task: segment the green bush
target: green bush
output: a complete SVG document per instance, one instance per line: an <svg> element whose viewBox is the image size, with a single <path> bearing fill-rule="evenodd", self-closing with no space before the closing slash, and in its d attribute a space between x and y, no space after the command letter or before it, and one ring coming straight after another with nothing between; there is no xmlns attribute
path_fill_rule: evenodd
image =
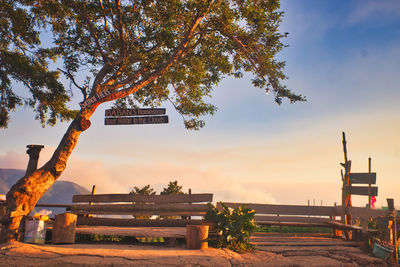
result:
<svg viewBox="0 0 400 267"><path fill-rule="evenodd" d="M221 202L220 202L223 209L220 211L213 205L209 203L209 210L206 219L215 222L215 226L218 233L218 236L216 240L210 240L210 245L221 248L227 248L239 253L251 252L254 248L249 239L251 234L256 228L255 220L254 219L255 211L248 208L245 205L239 206L234 209L229 208Z"/></svg>

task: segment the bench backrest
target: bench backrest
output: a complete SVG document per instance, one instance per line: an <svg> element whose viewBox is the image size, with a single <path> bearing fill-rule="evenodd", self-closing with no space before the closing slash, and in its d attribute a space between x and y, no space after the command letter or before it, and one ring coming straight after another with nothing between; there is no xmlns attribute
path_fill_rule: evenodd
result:
<svg viewBox="0 0 400 267"><path fill-rule="evenodd" d="M264 204L244 203L240 203L222 202L230 208L234 208L243 205L247 205L247 207L252 209L256 211L255 219L258 224L273 224L296 223L301 223L320 224L332 219L332 217L341 216L341 211L338 207L318 206L287 205ZM222 209L221 203L217 203L217 209Z"/></svg>
<svg viewBox="0 0 400 267"><path fill-rule="evenodd" d="M213 194L206 193L204 194L192 194L170 195L145 195L123 194L115 194L79 195L73 195L72 201L73 203L84 202L110 203L111 202L127 202L134 203L132 202L158 203L183 203L206 202L212 202Z"/></svg>
<svg viewBox="0 0 400 267"><path fill-rule="evenodd" d="M72 200L74 204L70 207L72 212L78 214L89 214L130 215L142 216L147 215L182 216L199 215L204 216L208 209L207 204L199 204L197 203L211 202L213 195L211 194L169 195L144 195L122 194L103 194L99 195L74 195ZM95 203L95 205L87 204L76 204L74 203L85 202Z"/></svg>

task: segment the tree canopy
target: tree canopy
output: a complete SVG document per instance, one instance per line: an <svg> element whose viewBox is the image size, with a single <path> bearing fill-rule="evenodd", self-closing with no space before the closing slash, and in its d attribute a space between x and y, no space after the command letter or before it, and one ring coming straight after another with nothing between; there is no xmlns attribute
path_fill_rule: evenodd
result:
<svg viewBox="0 0 400 267"><path fill-rule="evenodd" d="M41 25L38 24L38 19L28 5L29 1L13 1L5 0L0 2L0 127L7 128L10 117L8 112L13 111L19 105L25 104L33 108L36 114L36 119L39 119L44 125L47 115L47 124L54 125L57 120L72 119L77 113L67 108L66 103L71 100L62 83L58 80L60 76L58 70L49 70L49 65L47 60L55 56L55 49L48 49L41 45L40 34ZM30 96L24 97L17 95L16 91L13 87L12 81L21 83L29 92Z"/></svg>
<svg viewBox="0 0 400 267"><path fill-rule="evenodd" d="M285 45L280 41L287 35L277 30L283 14L279 9L279 1L275 0L139 0L135 1L85 0L5 0L0 2L0 127L7 127L10 112L23 103L34 108L37 118L44 124L54 125L56 121L74 118L78 112L67 106L72 94L71 88L82 93L82 102L94 105L86 100L97 95L97 104L113 100L117 106L134 105L157 106L166 101L171 102L183 117L187 128L198 129L204 125L201 116L215 113L216 107L206 101L213 89L223 77L230 76L241 78L245 72L252 73L252 85L274 92L277 104L286 98L292 102L305 100L303 96L294 94L281 83L286 77L283 71L285 63L276 59L276 55ZM12 82L20 82L30 93L29 97L18 96ZM52 43L42 41L41 33L46 32L53 39ZM59 81L62 75L70 80L70 88ZM49 64L55 59L58 64ZM88 107L82 104L81 110Z"/></svg>
<svg viewBox="0 0 400 267"><path fill-rule="evenodd" d="M145 185L147 186L143 186L142 188L134 186L134 187L130 192L129 194L138 195L155 195L156 193L156 192L152 187L151 189L150 185Z"/></svg>
<svg viewBox="0 0 400 267"><path fill-rule="evenodd" d="M173 181L170 181L166 188L165 189L164 187L162 192L160 192L160 195L171 195L169 194L178 195L185 194L182 190L182 186L179 186L177 180Z"/></svg>

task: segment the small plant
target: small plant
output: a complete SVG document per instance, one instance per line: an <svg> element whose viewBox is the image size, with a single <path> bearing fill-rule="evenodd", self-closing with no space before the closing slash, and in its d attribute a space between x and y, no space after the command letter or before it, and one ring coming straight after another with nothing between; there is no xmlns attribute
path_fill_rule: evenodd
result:
<svg viewBox="0 0 400 267"><path fill-rule="evenodd" d="M371 229L378 229L377 223L377 219L375 218L371 218L368 222L368 228Z"/></svg>
<svg viewBox="0 0 400 267"><path fill-rule="evenodd" d="M239 206L234 209L229 208L221 202L222 211L218 210L215 206L209 203L209 210L206 219L210 220L215 222L215 226L218 233L218 238L214 242L210 240L210 245L221 248L227 248L239 253L251 252L255 248L249 241L250 235L256 228L255 220L254 219L255 211L244 205Z"/></svg>

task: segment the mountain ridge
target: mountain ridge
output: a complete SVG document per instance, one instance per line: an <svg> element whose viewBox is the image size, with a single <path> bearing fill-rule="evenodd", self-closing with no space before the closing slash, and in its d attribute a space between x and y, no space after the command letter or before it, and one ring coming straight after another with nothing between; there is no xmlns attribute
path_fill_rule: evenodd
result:
<svg viewBox="0 0 400 267"><path fill-rule="evenodd" d="M62 180L57 180L53 185L42 197L37 203L52 204L72 204L72 195L81 194L90 194L89 190L73 182ZM21 178L25 175L25 170L19 169L10 169L0 168L0 193L5 195L14 184ZM65 209L52 208L47 210L51 210L53 215L65 211Z"/></svg>

